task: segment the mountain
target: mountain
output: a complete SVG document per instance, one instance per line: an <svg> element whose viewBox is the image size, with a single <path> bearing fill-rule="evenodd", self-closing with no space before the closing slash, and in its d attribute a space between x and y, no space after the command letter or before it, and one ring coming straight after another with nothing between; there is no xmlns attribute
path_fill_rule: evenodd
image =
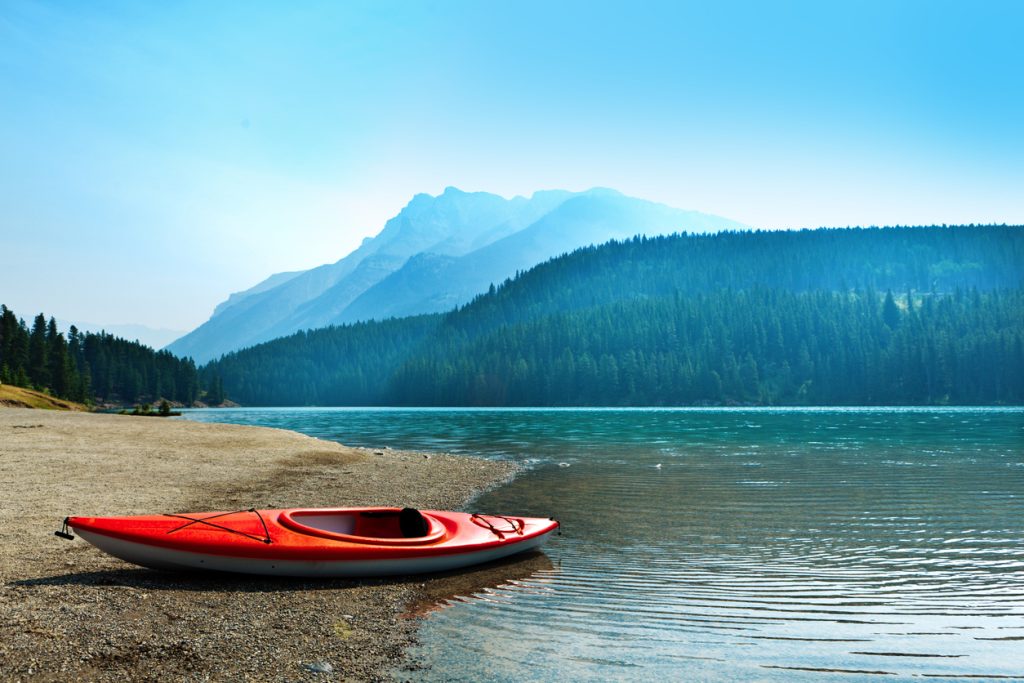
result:
<svg viewBox="0 0 1024 683"><path fill-rule="evenodd" d="M935 226L916 228L829 229L773 232L732 232L633 239L584 248L540 264L450 312L336 326L301 332L225 356L200 370L208 384L218 377L232 399L248 405L593 405L793 404L814 405L1024 403L1024 226ZM417 258L442 269L450 259Z"/></svg>
<svg viewBox="0 0 1024 683"><path fill-rule="evenodd" d="M654 236L680 231L702 233L741 227L738 223L692 211L684 211L651 202L628 197L612 190L596 189L567 199L530 226L458 258L445 257L435 254L421 254L407 261L403 267L360 295L339 315L328 321L336 324L433 312L442 312L467 302L493 284L497 284L547 259L583 246L641 235Z"/></svg>
<svg viewBox="0 0 1024 683"><path fill-rule="evenodd" d="M228 308L252 296L274 288L288 281L301 274L304 271L294 271L274 274L252 287L241 292L237 292L230 294L228 299L216 306L213 315L215 316L223 312Z"/></svg>
<svg viewBox="0 0 1024 683"><path fill-rule="evenodd" d="M437 197L419 193L375 237L366 239L355 251L337 262L302 272L277 274L220 304L206 323L167 346L168 351L204 362L221 354L295 332L336 323L447 310L536 263L578 247L639 234L655 235L678 231L702 232L743 227L734 221L692 211L683 211L599 188L578 194L559 190L537 192L528 198L519 196L509 199L483 192L469 193L450 187Z"/></svg>

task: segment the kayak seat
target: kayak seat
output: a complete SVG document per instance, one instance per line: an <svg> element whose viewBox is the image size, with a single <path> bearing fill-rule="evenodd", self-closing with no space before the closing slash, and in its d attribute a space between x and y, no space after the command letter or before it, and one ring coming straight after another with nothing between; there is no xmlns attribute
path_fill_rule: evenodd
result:
<svg viewBox="0 0 1024 683"><path fill-rule="evenodd" d="M428 544L443 540L449 531L445 524L438 519L414 509L403 511L398 508L340 508L336 509L292 509L280 511L278 520L283 526L300 533L351 543L405 546Z"/></svg>
<svg viewBox="0 0 1024 683"><path fill-rule="evenodd" d="M407 507L402 509L399 515L399 524L403 537L408 538L419 538L428 535L430 527L429 523L426 519L417 509Z"/></svg>

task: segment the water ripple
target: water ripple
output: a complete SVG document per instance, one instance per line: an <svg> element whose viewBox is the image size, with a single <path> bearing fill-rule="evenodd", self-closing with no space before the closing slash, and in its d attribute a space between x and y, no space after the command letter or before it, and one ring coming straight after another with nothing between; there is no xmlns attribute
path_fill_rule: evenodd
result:
<svg viewBox="0 0 1024 683"><path fill-rule="evenodd" d="M558 517L564 532L546 550L554 565L530 577L459 599L425 620L415 658L420 670L399 672L396 677L427 681L524 680L817 680L869 678L1024 679L1024 411L965 409L907 409L731 410L622 411L237 411L237 421L286 427L358 445L428 448L521 460L532 468L511 485L486 494L474 508Z"/></svg>

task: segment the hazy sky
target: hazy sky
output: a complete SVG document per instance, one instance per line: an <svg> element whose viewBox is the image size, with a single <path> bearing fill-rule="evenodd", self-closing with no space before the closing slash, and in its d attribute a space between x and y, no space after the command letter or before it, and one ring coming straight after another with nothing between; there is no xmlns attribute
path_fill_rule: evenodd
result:
<svg viewBox="0 0 1024 683"><path fill-rule="evenodd" d="M759 227L1024 221L1024 2L701 2L322 2L6 2L0 11L0 300L26 318L41 310L69 319L189 329L205 320L216 303L272 273L335 261L382 227L417 192L437 193L448 185L512 196L540 189L606 186L676 206L716 213Z"/></svg>

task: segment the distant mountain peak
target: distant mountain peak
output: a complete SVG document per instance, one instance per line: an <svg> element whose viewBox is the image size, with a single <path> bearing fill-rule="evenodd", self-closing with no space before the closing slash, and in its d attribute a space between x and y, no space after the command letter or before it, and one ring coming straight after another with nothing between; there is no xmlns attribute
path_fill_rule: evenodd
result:
<svg viewBox="0 0 1024 683"><path fill-rule="evenodd" d="M594 196L623 197L627 196L615 189L598 186L590 189L582 193L584 195Z"/></svg>
<svg viewBox="0 0 1024 683"><path fill-rule="evenodd" d="M344 322L449 309L486 290L490 282L498 282L550 258L580 247L643 234L654 236L678 231L705 232L745 227L728 219L678 209L627 196L611 188L597 187L581 192L542 189L528 197L505 198L496 194L448 186L437 196L419 192L372 238L366 238L356 250L337 261L304 272L278 274L245 291L232 294L203 325L168 346L171 351L203 362L229 351L302 330ZM416 258L428 253L433 258Z"/></svg>

